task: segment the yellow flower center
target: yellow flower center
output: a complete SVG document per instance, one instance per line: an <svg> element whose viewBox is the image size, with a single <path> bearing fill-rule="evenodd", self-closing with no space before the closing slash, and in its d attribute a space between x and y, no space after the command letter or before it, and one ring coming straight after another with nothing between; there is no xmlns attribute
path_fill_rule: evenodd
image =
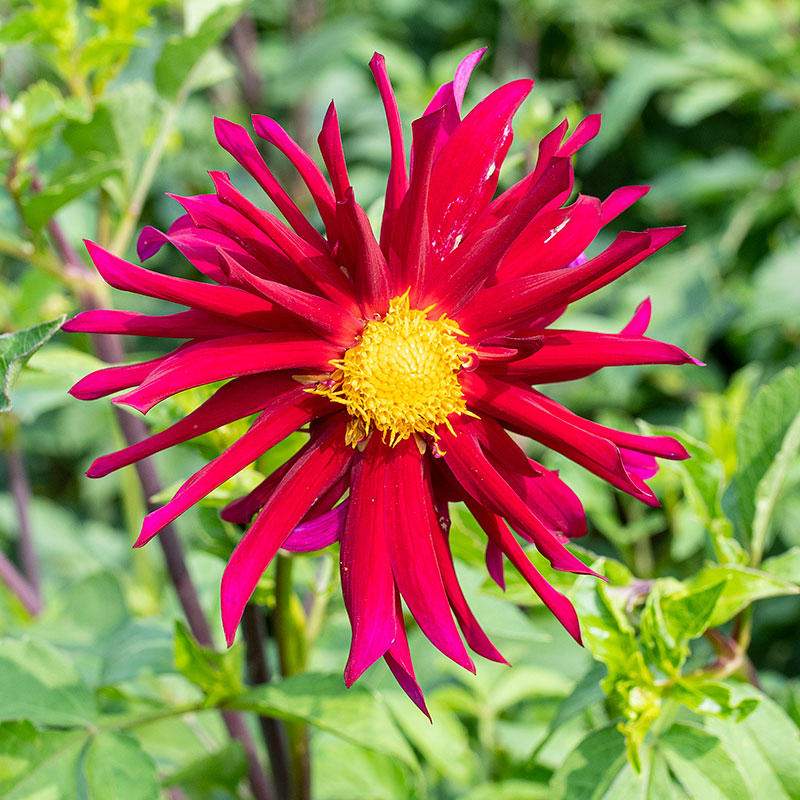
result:
<svg viewBox="0 0 800 800"><path fill-rule="evenodd" d="M388 433L390 446L414 434L426 434L437 440L437 425L445 424L452 430L448 418L451 414L468 414L457 373L475 357L475 350L455 338L465 335L452 320L443 315L435 320L426 318L430 308L423 310L410 308L407 293L391 300L389 310L383 318L367 322L358 343L346 351L343 358L332 362L337 368L327 386L321 383L314 391L344 405L352 418L347 431L347 443L355 446L374 429L380 431L385 442Z"/></svg>

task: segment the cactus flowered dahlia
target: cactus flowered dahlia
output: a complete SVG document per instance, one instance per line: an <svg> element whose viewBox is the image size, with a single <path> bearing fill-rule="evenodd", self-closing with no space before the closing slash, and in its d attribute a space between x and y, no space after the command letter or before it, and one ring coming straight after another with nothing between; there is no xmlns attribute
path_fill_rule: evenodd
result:
<svg viewBox="0 0 800 800"><path fill-rule="evenodd" d="M657 472L656 458L683 459L687 452L673 439L620 432L575 415L532 386L577 379L606 366L693 361L678 348L645 337L650 305L643 303L619 335L552 328L567 306L621 276L681 233L681 227L621 233L602 253L588 260L584 253L600 229L644 194L646 186L621 187L604 200L582 195L566 206L574 182L570 157L599 130L598 115L587 117L566 140L566 120L540 142L534 172L497 195L500 167L512 141L511 119L533 85L521 79L498 88L461 119L461 106L469 75L483 51L467 57L413 125L409 170L398 111L382 56L370 63L386 113L392 155L381 226L377 239L350 185L334 104L327 111L318 140L328 177L273 119L254 116L254 132L288 158L307 187L325 228L321 234L275 179L244 127L217 118L217 140L255 179L283 216L283 220L246 199L223 172L211 172L215 194L175 198L186 211L165 233L146 227L137 246L143 261L170 242L202 273L196 281L172 277L135 266L87 241L89 255L110 286L187 306L188 310L157 317L113 310L85 311L66 324L67 330L187 339L165 356L143 363L102 369L81 380L71 392L83 400L127 390L112 399L144 413L163 400L191 387L226 382L183 420L139 443L98 459L87 473L95 478L230 422L257 414L247 433L183 484L171 500L146 517L137 545L143 545L182 513L294 431L308 429L306 445L260 484L222 511L224 519L249 525L226 566L221 585L222 623L229 644L260 577L279 549L310 552L339 541L342 590L353 632L344 679L349 686L381 656L410 697L424 710L407 645L403 603L432 643L461 666L475 670L464 643L483 657L503 661L473 615L459 586L448 542L448 504L463 501L487 534L486 559L490 574L500 582L506 557L576 640L581 637L572 604L538 573L518 541L530 542L557 570L592 573L565 545L587 531L581 502L556 474L530 459L508 432L529 437L571 459L646 504L658 505L645 480Z"/></svg>

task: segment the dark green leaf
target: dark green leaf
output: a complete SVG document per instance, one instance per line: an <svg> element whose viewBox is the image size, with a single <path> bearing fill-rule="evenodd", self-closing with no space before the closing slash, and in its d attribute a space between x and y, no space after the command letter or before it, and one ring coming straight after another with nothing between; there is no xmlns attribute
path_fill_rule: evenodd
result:
<svg viewBox="0 0 800 800"><path fill-rule="evenodd" d="M223 788L234 794L239 781L247 774L247 762L245 752L240 742L236 741L227 745L217 752L211 754L192 762L169 775L165 782L166 786L175 786L179 785L188 788L196 787L205 791L217 787Z"/></svg>

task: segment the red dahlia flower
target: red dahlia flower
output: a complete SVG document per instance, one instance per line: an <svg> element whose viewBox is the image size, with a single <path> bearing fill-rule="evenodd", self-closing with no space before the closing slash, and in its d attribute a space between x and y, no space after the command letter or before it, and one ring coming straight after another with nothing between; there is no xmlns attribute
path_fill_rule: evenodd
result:
<svg viewBox="0 0 800 800"><path fill-rule="evenodd" d="M223 627L229 644L258 580L279 549L308 552L339 541L342 589L353 632L344 681L350 685L381 656L412 700L425 710L408 651L401 599L432 643L461 666L475 670L458 630L472 650L491 660L504 661L476 621L459 586L448 542L448 503L463 501L487 534L487 569L499 583L505 555L578 642L579 624L571 603L537 572L516 537L531 543L560 571L592 573L564 544L587 531L582 504L556 474L527 457L508 431L542 442L650 506L658 503L645 481L657 471L656 457L681 460L688 454L671 438L623 433L577 416L530 385L578 379L608 365L692 362L683 350L645 337L650 305L645 301L619 335L550 328L569 304L610 283L682 233L680 227L621 233L605 251L589 260L582 254L601 228L643 195L648 187L621 187L603 201L582 195L565 207L574 183L570 157L598 132L599 116L589 116L565 142L566 120L541 141L535 171L495 198L499 169L511 143L511 119L534 83L520 79L497 89L462 119L461 106L468 79L483 50L464 59L453 81L439 88L422 116L412 124L411 165L407 171L400 117L381 55L370 62L385 108L391 145L391 161L379 242L350 186L334 104L327 111L318 141L329 178L274 120L254 115L254 131L288 158L308 188L326 230L320 235L274 178L244 127L215 119L218 142L253 176L285 218L285 222L247 200L222 172L211 172L216 194L176 198L186 211L165 234L147 227L139 240L139 256L146 260L169 241L209 280L189 280L148 272L87 241L90 256L110 286L190 307L161 318L114 310L82 312L64 327L74 331L188 339L168 355L144 363L103 369L80 380L71 393L89 400L129 389L112 400L143 412L184 389L228 381L185 419L139 443L96 460L87 474L95 478L227 423L258 413L248 432L183 484L172 500L145 518L138 546L289 434L309 426L306 445L246 496L225 507L224 519L250 525L225 567L221 590Z"/></svg>

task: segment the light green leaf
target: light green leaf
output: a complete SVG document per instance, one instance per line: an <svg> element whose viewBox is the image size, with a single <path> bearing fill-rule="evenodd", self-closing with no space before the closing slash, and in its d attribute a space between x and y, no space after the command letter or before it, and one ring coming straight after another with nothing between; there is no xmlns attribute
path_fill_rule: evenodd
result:
<svg viewBox="0 0 800 800"><path fill-rule="evenodd" d="M752 278L752 299L743 310L743 315L738 324L747 332L753 329L781 325L793 326L797 324L797 310L800 306L800 282L796 280L798 262L800 258L800 238L795 238L786 248L771 252L757 267Z"/></svg>
<svg viewBox="0 0 800 800"><path fill-rule="evenodd" d="M475 755L470 748L470 744L466 730L456 714L446 705L433 697L428 699L428 707L435 724L431 724L408 699L404 694L393 692L386 695L386 701L397 723L416 749L433 768L447 779L463 786L473 785L478 774L479 764Z"/></svg>
<svg viewBox="0 0 800 800"><path fill-rule="evenodd" d="M202 689L208 701L212 705L223 699L242 692L242 680L243 652L241 647L235 646L221 653L209 648L200 646L182 622L179 619L176 623L175 638L175 665L182 674Z"/></svg>
<svg viewBox="0 0 800 800"><path fill-rule="evenodd" d="M765 560L761 566L761 571L774 576L782 580L791 582L796 584L800 584L800 546L795 545L783 553Z"/></svg>
<svg viewBox="0 0 800 800"><path fill-rule="evenodd" d="M190 35L174 37L167 41L155 66L155 85L160 94L168 98L175 97L202 58L213 46L217 44L241 13L240 3L220 7L203 20L196 32Z"/></svg>
<svg viewBox="0 0 800 800"><path fill-rule="evenodd" d="M787 471L800 448L800 368L787 368L768 384L760 389L740 423L737 432L738 465L734 480L742 522L746 530L751 533L754 551L759 555L763 550L771 514Z"/></svg>
<svg viewBox="0 0 800 800"><path fill-rule="evenodd" d="M715 78L715 79L696 81L675 96L670 112L670 116L677 124L687 126L695 125L707 117L722 110L736 101L748 90L747 85L741 81L736 79Z"/></svg>
<svg viewBox="0 0 800 800"><path fill-rule="evenodd" d="M248 691L230 702L229 706L287 720L304 721L369 749L395 757L416 768L417 762L407 742L397 728L384 703L363 686L359 685L346 689L340 675L330 675L307 673L285 679L278 684L262 686Z"/></svg>
<svg viewBox="0 0 800 800"><path fill-rule="evenodd" d="M621 796L614 791L614 783L620 779L621 773L632 771L626 757L625 742L624 738L614 724L591 733L578 744L552 776L551 783L551 800L613 800L621 800Z"/></svg>
<svg viewBox="0 0 800 800"><path fill-rule="evenodd" d="M776 596L796 594L800 591L798 587L787 581L761 571L735 565L708 565L683 584L692 592L697 592L725 581L724 588L718 599L708 623L707 627L715 627L728 621L740 611L756 600Z"/></svg>
<svg viewBox="0 0 800 800"><path fill-rule="evenodd" d="M516 780L512 779L494 783L488 783L477 786L461 798L461 800L550 800L551 794L547 785L527 780Z"/></svg>
<svg viewBox="0 0 800 800"><path fill-rule="evenodd" d="M94 697L69 660L48 645L30 640L5 639L0 640L0 719L7 720L27 719L39 724L59 726L87 726L92 724L96 717L97 711Z"/></svg>
<svg viewBox="0 0 800 800"><path fill-rule="evenodd" d="M22 208L26 223L34 230L42 229L61 207L99 186L104 180L119 170L119 163L105 159L93 163L89 160L82 158L74 162L74 167L63 170L68 173L63 179L55 180L42 191L25 198Z"/></svg>
<svg viewBox="0 0 800 800"><path fill-rule="evenodd" d="M739 765L728 753L720 739L696 725L684 724L675 724L659 738L658 744L672 772L690 797L702 798L706 800L742 800L751 796Z"/></svg>
<svg viewBox="0 0 800 800"><path fill-rule="evenodd" d="M238 783L247 773L247 762L245 752L241 742L233 741L220 750L193 761L167 777L164 782L166 786L180 786L190 789L195 786L204 791L217 787L225 789L231 794L235 794Z"/></svg>
<svg viewBox="0 0 800 800"><path fill-rule="evenodd" d="M89 799L94 800L159 800L159 784L154 763L135 739L122 733L109 731L101 733L92 739L87 750L83 766L85 773Z"/></svg>
<svg viewBox="0 0 800 800"><path fill-rule="evenodd" d="M668 694L670 698L679 702L697 712L722 718L732 718L738 721L752 713L758 705L758 700L750 698L745 698L738 702L732 698L731 690L728 686L710 681L706 675L689 675L682 678L670 688Z"/></svg>
<svg viewBox="0 0 800 800"><path fill-rule="evenodd" d="M39 730L27 722L7 722L0 725L0 796L7 800L79 800L77 781L79 760L87 739L87 733L80 731L55 731Z"/></svg>
<svg viewBox="0 0 800 800"><path fill-rule="evenodd" d="M65 314L57 318L23 330L12 333L0 335L0 372L2 376L2 385L0 389L0 412L11 410L10 391L18 377L22 368L31 356L59 330L65 319Z"/></svg>
<svg viewBox="0 0 800 800"><path fill-rule="evenodd" d="M608 671L604 665L595 661L588 672L582 677L573 690L559 705L550 723L550 732L554 731L567 722L603 700L605 695L601 688L600 683L606 676Z"/></svg>
<svg viewBox="0 0 800 800"><path fill-rule="evenodd" d="M745 776L753 788L752 796L757 800L763 797L772 800L800 800L800 732L795 724L776 703L750 686L731 685L731 695L737 701L755 700L758 704L756 710L743 720L734 724L713 718L706 721L706 728L723 741L728 752L746 766Z"/></svg>

